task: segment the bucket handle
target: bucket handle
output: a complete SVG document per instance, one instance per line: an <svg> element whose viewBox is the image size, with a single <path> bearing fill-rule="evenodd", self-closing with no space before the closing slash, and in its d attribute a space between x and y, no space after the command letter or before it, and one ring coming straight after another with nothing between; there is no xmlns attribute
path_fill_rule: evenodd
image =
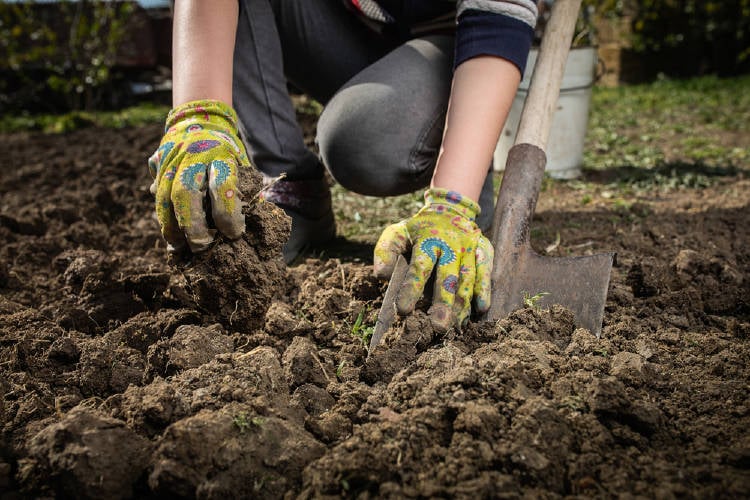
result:
<svg viewBox="0 0 750 500"><path fill-rule="evenodd" d="M606 65L603 59L597 56L597 70L592 81L587 84L573 87L569 87L561 88L561 92L569 92L582 90L586 90L592 88L596 83L600 81L602 77L606 74Z"/></svg>

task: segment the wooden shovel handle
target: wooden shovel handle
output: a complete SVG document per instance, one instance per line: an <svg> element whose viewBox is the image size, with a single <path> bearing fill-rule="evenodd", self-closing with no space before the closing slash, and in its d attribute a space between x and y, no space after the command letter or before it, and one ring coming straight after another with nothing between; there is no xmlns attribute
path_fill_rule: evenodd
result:
<svg viewBox="0 0 750 500"><path fill-rule="evenodd" d="M556 0L553 5L551 17L545 29L539 54L537 59L520 121L515 144L530 144L545 149L558 99L568 53L572 40L581 3L581 0Z"/></svg>

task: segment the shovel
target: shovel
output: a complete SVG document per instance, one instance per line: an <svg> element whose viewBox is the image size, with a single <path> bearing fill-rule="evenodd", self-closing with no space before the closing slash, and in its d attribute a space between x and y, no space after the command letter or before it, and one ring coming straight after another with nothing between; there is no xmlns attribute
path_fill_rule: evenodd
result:
<svg viewBox="0 0 750 500"><path fill-rule="evenodd" d="M545 147L548 137L581 0L556 0L546 29L522 114L515 143L509 152L494 216L491 239L495 252L493 264L491 305L485 319L498 320L524 305L524 297L537 297L539 306L561 305L573 311L577 324L599 336L614 253L562 258L540 256L529 246L530 224L536 205L546 165ZM389 283L370 343L369 352L378 345L395 318L395 298L408 268L406 261L400 256Z"/></svg>
<svg viewBox="0 0 750 500"><path fill-rule="evenodd" d="M494 215L491 240L495 250L493 265L491 305L485 319L494 320L501 319L514 310L523 307L525 297L539 297L537 305L544 306L559 304L573 311L577 323L599 337L614 253L572 257L543 257L533 251L529 243L530 224L536 205L546 165L546 156L544 152L559 94L559 90L581 0L557 0L554 4L550 20L547 25L522 114L515 143L509 152Z"/></svg>

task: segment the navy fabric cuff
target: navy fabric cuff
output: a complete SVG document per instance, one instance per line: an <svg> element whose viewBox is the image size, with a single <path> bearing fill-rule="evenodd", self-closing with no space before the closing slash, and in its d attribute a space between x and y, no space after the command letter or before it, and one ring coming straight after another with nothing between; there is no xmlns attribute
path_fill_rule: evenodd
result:
<svg viewBox="0 0 750 500"><path fill-rule="evenodd" d="M482 55L489 55L503 58L515 64L523 75L527 61L529 51L533 40L534 32L530 26L522 21L500 14L492 13L470 9L462 13L458 20L456 35L456 50L454 62L454 69L463 62L471 58Z"/></svg>

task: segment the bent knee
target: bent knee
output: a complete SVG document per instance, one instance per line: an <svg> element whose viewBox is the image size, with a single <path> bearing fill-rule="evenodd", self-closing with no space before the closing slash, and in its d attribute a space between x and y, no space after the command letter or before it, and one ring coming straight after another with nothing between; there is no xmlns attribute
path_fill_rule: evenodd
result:
<svg viewBox="0 0 750 500"><path fill-rule="evenodd" d="M437 155L437 148L426 148L420 142L419 126L405 124L397 118L400 114L391 109L384 109L383 103L388 97L378 94L387 93L387 88L359 89L352 87L343 90L334 96L323 111L318 124L316 141L324 164L334 179L347 189L362 194L376 196L387 196L407 193L423 187L429 182Z"/></svg>

